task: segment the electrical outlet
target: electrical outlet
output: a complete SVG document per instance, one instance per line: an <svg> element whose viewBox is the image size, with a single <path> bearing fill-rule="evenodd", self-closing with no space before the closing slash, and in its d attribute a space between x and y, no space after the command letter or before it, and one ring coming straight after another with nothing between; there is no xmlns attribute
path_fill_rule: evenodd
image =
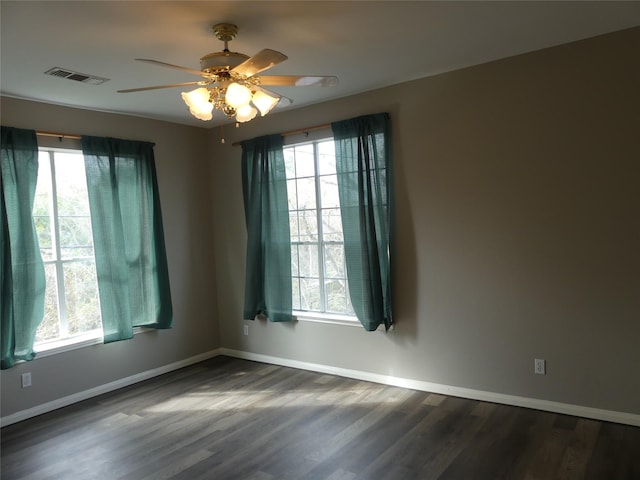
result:
<svg viewBox="0 0 640 480"><path fill-rule="evenodd" d="M534 373L537 374L545 375L546 373L546 363L544 359L535 359L534 362Z"/></svg>
<svg viewBox="0 0 640 480"><path fill-rule="evenodd" d="M26 372L28 373L23 373L21 376L21 387L24 388L30 387L32 385L31 372Z"/></svg>
<svg viewBox="0 0 640 480"><path fill-rule="evenodd" d="M249 327L248 325L244 325L243 328L243 333L245 336L249 335Z"/></svg>

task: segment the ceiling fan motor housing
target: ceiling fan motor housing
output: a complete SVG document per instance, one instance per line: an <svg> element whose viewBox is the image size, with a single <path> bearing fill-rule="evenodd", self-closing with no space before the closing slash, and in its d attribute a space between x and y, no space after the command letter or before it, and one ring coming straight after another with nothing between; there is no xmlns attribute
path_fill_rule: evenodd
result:
<svg viewBox="0 0 640 480"><path fill-rule="evenodd" d="M218 23L220 24L213 25L212 29L216 38L224 42L232 41L237 36L238 30L238 26L230 23Z"/></svg>
<svg viewBox="0 0 640 480"><path fill-rule="evenodd" d="M249 58L249 56L238 52L223 51L221 52L215 52L207 54L200 59L201 70L207 73L217 73L221 71L228 71L239 65Z"/></svg>

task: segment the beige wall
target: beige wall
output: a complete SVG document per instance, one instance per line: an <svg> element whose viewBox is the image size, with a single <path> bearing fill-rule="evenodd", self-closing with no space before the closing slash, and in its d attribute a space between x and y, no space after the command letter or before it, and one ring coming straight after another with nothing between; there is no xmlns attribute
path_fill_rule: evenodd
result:
<svg viewBox="0 0 640 480"><path fill-rule="evenodd" d="M240 129L226 128L227 143L219 144L219 129L206 130L122 116L2 99L2 125L155 141L175 317L173 331L142 334L130 341L92 347L24 363L2 373L2 416L222 347L276 357L441 384L630 413L640 415L640 218L639 65L640 28L500 61L252 121ZM393 122L398 249L395 264L395 298L396 330L387 334L351 327L313 323L277 324L251 322L249 337L242 336L242 306L246 236L240 180L240 149L232 141L388 110ZM533 375L533 357L547 359L547 376ZM23 371L32 371L34 387L19 389L19 378Z"/></svg>
<svg viewBox="0 0 640 480"><path fill-rule="evenodd" d="M164 225L174 314L174 329L140 334L132 340L105 345L98 345L22 363L1 373L2 388L1 407L2 417L93 388L211 351L219 347L219 331L216 312L215 268L212 251L211 199L209 182L211 159L205 154L207 150L206 130L131 117L66 108L6 98L2 98L2 125L58 132L105 136L154 142L156 163ZM20 374L27 371L32 373L33 387L20 389Z"/></svg>
<svg viewBox="0 0 640 480"><path fill-rule="evenodd" d="M257 120L237 130L227 129L227 144L212 143L216 167L213 173L215 245L222 346L247 352L441 384L623 412L640 414L640 131L639 64L640 28L524 55ZM368 333L352 327L302 322L291 325L251 322L249 337L242 336L242 311L245 235L240 176L240 148L230 142L380 111L390 111L393 124L397 218L397 255L395 261L395 299L396 331ZM533 358L547 359L547 376L533 375Z"/></svg>

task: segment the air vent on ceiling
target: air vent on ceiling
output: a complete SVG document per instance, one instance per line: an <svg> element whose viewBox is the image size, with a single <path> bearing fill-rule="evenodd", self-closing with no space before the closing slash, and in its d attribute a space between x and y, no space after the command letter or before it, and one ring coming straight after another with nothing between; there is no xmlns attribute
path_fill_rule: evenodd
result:
<svg viewBox="0 0 640 480"><path fill-rule="evenodd" d="M76 81L93 85L99 85L109 80L109 79L81 73L75 72L67 69L63 69L58 67L55 67L43 73L47 75Z"/></svg>

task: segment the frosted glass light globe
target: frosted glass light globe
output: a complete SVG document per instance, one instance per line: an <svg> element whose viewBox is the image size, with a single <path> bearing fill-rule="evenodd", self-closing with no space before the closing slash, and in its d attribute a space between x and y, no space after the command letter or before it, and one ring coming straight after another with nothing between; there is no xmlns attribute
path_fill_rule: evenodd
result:
<svg viewBox="0 0 640 480"><path fill-rule="evenodd" d="M235 83L231 83L227 88L225 95L225 103L230 106L237 109L249 104L251 100L252 94L249 88L239 84Z"/></svg>

